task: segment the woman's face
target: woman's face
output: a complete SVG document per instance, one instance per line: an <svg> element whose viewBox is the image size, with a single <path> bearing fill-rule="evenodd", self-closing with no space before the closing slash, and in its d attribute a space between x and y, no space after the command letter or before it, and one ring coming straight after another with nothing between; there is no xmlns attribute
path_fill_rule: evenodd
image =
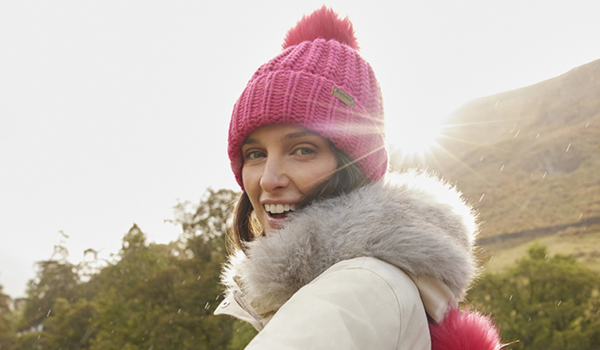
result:
<svg viewBox="0 0 600 350"><path fill-rule="evenodd" d="M288 212L294 210L308 192L316 186L332 177L337 167L337 161L326 139L302 127L286 124L275 124L258 128L245 140L242 146L243 164L242 175L244 188L253 206L256 216L267 234L272 230L280 228L285 221Z"/></svg>

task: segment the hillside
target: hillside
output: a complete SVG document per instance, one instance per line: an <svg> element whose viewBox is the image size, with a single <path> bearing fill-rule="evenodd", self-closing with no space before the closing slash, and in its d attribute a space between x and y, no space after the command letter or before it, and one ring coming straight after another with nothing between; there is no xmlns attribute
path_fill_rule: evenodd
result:
<svg viewBox="0 0 600 350"><path fill-rule="evenodd" d="M457 186L480 213L481 221L481 237L486 237L575 223L600 216L600 104L600 59L574 69L562 75L534 85L474 100L456 111L446 120L442 136L438 140L441 147L422 160L400 163L398 157L392 156L392 164L396 162L398 168L417 166L433 170ZM586 228L584 224L578 231L584 232Z"/></svg>

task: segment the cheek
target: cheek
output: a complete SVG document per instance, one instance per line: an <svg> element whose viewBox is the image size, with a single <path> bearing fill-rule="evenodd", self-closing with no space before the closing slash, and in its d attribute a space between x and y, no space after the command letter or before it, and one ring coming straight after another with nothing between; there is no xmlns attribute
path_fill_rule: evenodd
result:
<svg viewBox="0 0 600 350"><path fill-rule="evenodd" d="M245 167L243 168L242 169L242 181L244 188L244 189L248 194L249 195L251 200L252 200L252 193L256 193L256 188L258 181L255 172L254 172L249 169Z"/></svg>
<svg viewBox="0 0 600 350"><path fill-rule="evenodd" d="M311 190L316 186L328 180L332 177L335 172L337 168L337 161L335 157L331 156L312 166L308 167L302 167L302 176L298 180L301 190L305 194Z"/></svg>
<svg viewBox="0 0 600 350"><path fill-rule="evenodd" d="M243 167L242 170L242 181L244 189L247 195L253 208L255 209L260 207L260 200L261 192L260 181L262 173L255 167ZM260 220L260 215L257 216L262 224L262 220Z"/></svg>

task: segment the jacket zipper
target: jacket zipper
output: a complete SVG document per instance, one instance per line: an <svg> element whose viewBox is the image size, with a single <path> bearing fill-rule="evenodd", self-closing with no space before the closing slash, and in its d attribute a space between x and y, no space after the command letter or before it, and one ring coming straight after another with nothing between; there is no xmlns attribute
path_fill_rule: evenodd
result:
<svg viewBox="0 0 600 350"><path fill-rule="evenodd" d="M260 327L259 332L264 327L263 325L262 318L253 310L251 306L246 303L244 296L240 291L236 290L233 293L233 297L236 303L246 312L258 322Z"/></svg>

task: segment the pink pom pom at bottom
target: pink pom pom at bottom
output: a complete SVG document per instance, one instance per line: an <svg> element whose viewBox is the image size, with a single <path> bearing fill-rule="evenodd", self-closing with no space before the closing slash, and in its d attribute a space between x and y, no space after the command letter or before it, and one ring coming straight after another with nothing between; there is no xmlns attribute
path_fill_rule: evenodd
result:
<svg viewBox="0 0 600 350"><path fill-rule="evenodd" d="M498 350L502 348L498 331L490 318L479 313L466 310L462 312L458 309L451 309L446 314L443 320L437 324L430 324L430 331L432 342L432 350Z"/></svg>

